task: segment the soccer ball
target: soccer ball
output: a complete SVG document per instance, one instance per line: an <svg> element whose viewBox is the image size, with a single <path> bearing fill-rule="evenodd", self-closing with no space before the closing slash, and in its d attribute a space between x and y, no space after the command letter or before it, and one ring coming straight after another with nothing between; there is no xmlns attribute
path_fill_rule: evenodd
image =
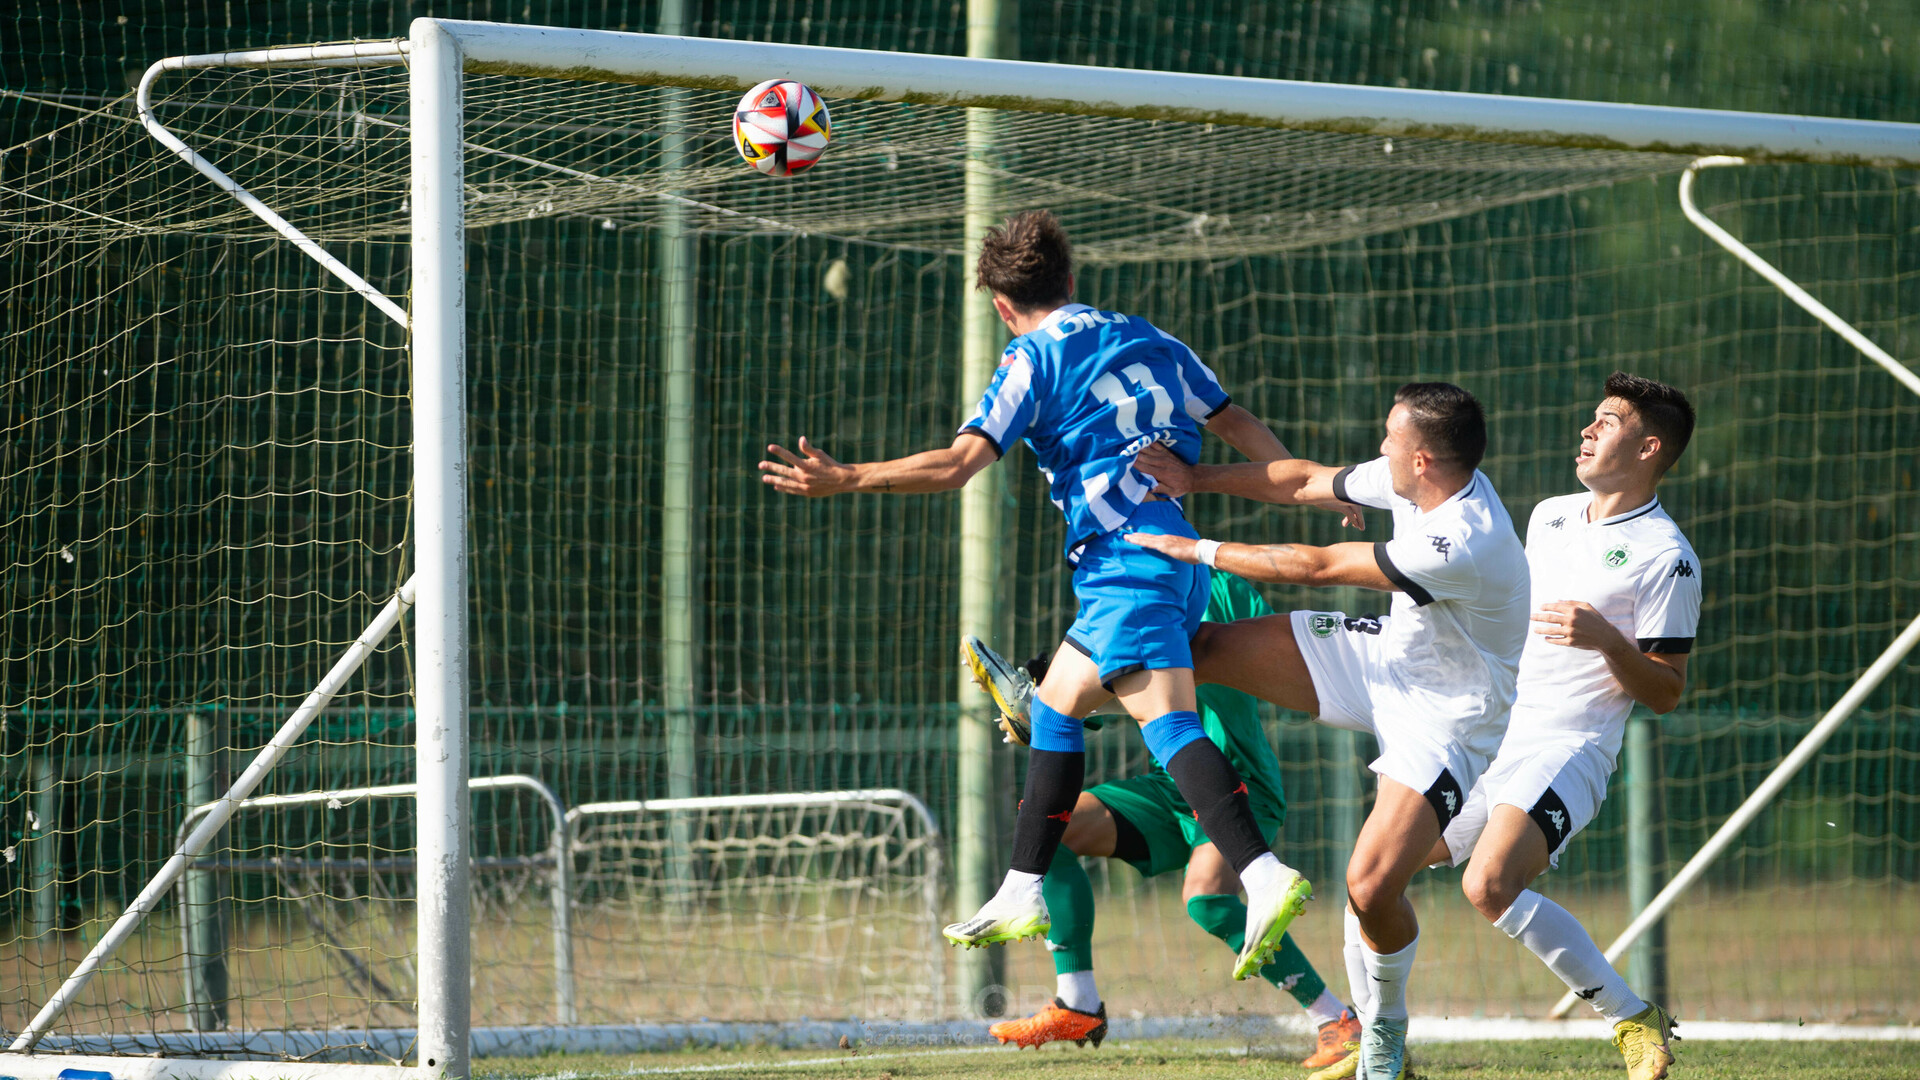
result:
<svg viewBox="0 0 1920 1080"><path fill-rule="evenodd" d="M774 79L757 84L742 97L733 116L734 143L744 160L759 172L773 176L788 176L811 167L824 151L830 138L830 122L827 107L816 93L796 81Z"/></svg>

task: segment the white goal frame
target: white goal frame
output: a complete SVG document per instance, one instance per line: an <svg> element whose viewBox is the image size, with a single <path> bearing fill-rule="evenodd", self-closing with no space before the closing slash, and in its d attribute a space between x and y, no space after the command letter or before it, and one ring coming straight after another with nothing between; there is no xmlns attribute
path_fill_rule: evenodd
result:
<svg viewBox="0 0 1920 1080"><path fill-rule="evenodd" d="M11 1046L20 1053L0 1058L0 1074L52 1078L68 1067L106 1069L115 1077L340 1076L343 1069L380 1077L469 1074L470 1028L469 879L467 466L463 169L463 75L473 73L735 90L774 76L802 81L826 97L1366 134L1739 157L1750 160L1920 168L1920 125L1117 69L421 18L406 39L172 57L154 64L141 83L142 120L160 140L411 332L415 577L406 591L412 604L417 717L418 1027L415 1067L88 1058L30 1053L103 957L97 949ZM163 72L214 67L397 66L409 67L411 140L411 310L402 309L154 121L145 103L150 86ZM122 920L130 931L214 836L273 762L258 760L192 834Z"/></svg>

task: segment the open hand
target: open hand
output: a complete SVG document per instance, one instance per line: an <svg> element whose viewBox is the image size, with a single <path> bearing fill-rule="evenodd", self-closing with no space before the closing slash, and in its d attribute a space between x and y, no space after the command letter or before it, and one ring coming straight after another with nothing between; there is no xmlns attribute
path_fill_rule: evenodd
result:
<svg viewBox="0 0 1920 1080"><path fill-rule="evenodd" d="M1192 468L1174 454L1163 444L1155 442L1140 451L1135 460L1135 468L1156 480L1155 492L1175 499L1184 496L1192 492Z"/></svg>
<svg viewBox="0 0 1920 1080"><path fill-rule="evenodd" d="M763 482L784 493L813 497L829 496L853 489L853 469L812 446L805 436L799 438L797 455L776 444L768 444L767 451L781 459L784 464L764 460L758 463Z"/></svg>
<svg viewBox="0 0 1920 1080"><path fill-rule="evenodd" d="M1191 538L1161 534L1135 532L1126 534L1122 538L1133 545L1155 551L1181 562L1198 565L1197 541Z"/></svg>

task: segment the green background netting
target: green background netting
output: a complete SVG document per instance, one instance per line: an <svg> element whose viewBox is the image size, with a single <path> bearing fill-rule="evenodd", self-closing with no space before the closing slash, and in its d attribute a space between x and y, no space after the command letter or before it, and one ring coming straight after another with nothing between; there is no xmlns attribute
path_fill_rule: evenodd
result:
<svg viewBox="0 0 1920 1080"><path fill-rule="evenodd" d="M75 114L119 98L150 60L173 53L399 34L417 14L641 30L659 17L644 4L151 4L114 12L29 2L0 17L4 331L0 333L0 845L0 1024L15 1029L165 855L187 799L184 759L192 713L242 753L258 747L407 573L405 336L294 250L234 216L228 236L70 234L38 228L61 214L22 189L102 212L223 198L141 136ZM1574 487L1569 456L1604 375L1619 367L1675 382L1695 396L1703 426L1662 496L1701 554L1706 607L1686 701L1664 724L1668 850L1690 854L1920 607L1920 402L1699 235L1679 214L1672 175L1648 175L1284 252L1266 248L1085 264L1082 298L1146 316L1191 343L1298 454L1333 462L1371 455L1393 387L1411 378L1450 378L1481 394L1493 419L1489 472L1521 521L1535 499ZM787 500L765 491L752 471L765 443L809 435L845 460L898 455L942 443L974 392L955 378L966 275L947 227L911 236L709 232L699 238L700 794L896 785L921 794L945 823L954 809L956 498ZM507 220L470 234L475 775L529 772L573 803L666 794L660 522L662 394L657 236L643 215L607 211ZM1658 4L1259 4L1212 16L1181 5L1025 4L1017 33L1021 59L1886 119L1909 118L1920 99L1920 16L1899 7L1726 3L1675 12ZM1674 916L1676 1005L1693 1016L1914 1022L1920 867L1920 668L1909 660ZM1720 221L1898 357L1920 344L1920 198L1913 173L1781 165L1705 173L1700 202ZM404 942L356 903L408 893L406 875L304 882L260 869L234 874L235 1026L407 1023ZM1102 874L1102 974L1117 1008L1154 1013L1292 1009L1261 989L1227 985L1223 953L1183 920L1172 882L1145 888L1125 869ZM266 787L275 792L406 781L413 757L404 640L394 637ZM950 54L964 48L964 9L948 4L700 4L695 34ZM1447 874L1419 892L1433 960L1459 977L1414 987L1419 1010L1539 1012L1560 990L1468 911ZM1274 714L1289 795L1288 860L1333 883L1362 797L1363 746ZM1007 652L1022 656L1055 640L1071 614L1057 519L1023 450L1007 458ZM242 818L222 858L404 856L412 818L387 806ZM162 926L72 1019L74 1031L183 1027L179 936ZM1613 799L1544 885L1607 939L1625 921L1623 799ZM517 929L477 978L477 1023L539 1022L548 1016L538 941ZM792 997L621 993L581 998L583 1020L789 1015ZM1335 539L1333 519L1201 498L1191 510L1211 536ZM480 855L527 855L546 841L538 805L499 794L477 801ZM405 246L374 228L331 247L391 296L406 293ZM1140 740L1116 730L1094 740L1095 779L1142 767ZM1309 953L1340 987L1335 918L1302 924ZM1016 954L1010 978L1020 1003L1044 994L1044 956ZM1275 606L1367 606L1368 597L1270 589ZM90 168L47 183L86 139L121 140ZM338 961L308 955L366 956L381 985Z"/></svg>

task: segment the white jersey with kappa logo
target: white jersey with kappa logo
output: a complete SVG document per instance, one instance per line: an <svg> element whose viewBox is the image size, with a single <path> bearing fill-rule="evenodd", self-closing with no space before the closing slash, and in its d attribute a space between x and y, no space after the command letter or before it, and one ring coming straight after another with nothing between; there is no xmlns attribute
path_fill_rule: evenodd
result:
<svg viewBox="0 0 1920 1080"><path fill-rule="evenodd" d="M1434 723L1471 752L1489 758L1498 749L1515 693L1517 669L1527 634L1529 589L1524 551L1506 509L1487 477L1476 469L1469 483L1439 506L1423 513L1415 503L1394 493L1386 457L1344 469L1335 477L1333 489L1340 500L1388 510L1393 514L1392 540L1374 545L1374 560L1397 589L1380 640L1381 675L1392 682L1395 698L1419 714L1406 719Z"/></svg>
<svg viewBox="0 0 1920 1080"><path fill-rule="evenodd" d="M1692 650L1702 599L1698 557L1657 498L1638 508L1598 521L1587 521L1592 495L1584 491L1541 501L1531 515L1526 542L1533 607L1556 601L1585 601L1644 653L1686 654ZM1508 739L1501 752L1508 756L1532 745L1582 737L1602 747L1610 762L1616 761L1633 701L1617 682L1599 651L1558 646L1530 633L1522 658L1519 688Z"/></svg>

